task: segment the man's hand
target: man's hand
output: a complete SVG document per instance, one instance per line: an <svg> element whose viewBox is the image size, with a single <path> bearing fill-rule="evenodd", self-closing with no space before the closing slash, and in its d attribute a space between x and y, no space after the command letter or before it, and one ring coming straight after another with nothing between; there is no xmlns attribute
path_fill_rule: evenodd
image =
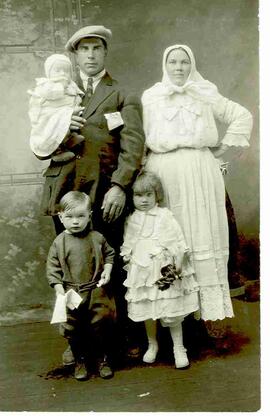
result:
<svg viewBox="0 0 270 416"><path fill-rule="evenodd" d="M111 222L117 219L121 214L124 208L126 200L126 195L125 193L119 186L115 185L105 194L103 202L101 209L103 209L103 217L104 221Z"/></svg>
<svg viewBox="0 0 270 416"><path fill-rule="evenodd" d="M70 131L74 131L78 130L83 127L86 122L86 121L81 115L84 109L84 107L76 107L73 112L71 119L70 127Z"/></svg>
<svg viewBox="0 0 270 416"><path fill-rule="evenodd" d="M105 263L103 272L101 273L101 277L98 283L97 282L97 287L100 287L107 284L110 280L112 267L112 264L106 264Z"/></svg>
<svg viewBox="0 0 270 416"><path fill-rule="evenodd" d="M56 295L61 294L61 295L65 295L65 292L62 284L56 284L55 283L54 288Z"/></svg>

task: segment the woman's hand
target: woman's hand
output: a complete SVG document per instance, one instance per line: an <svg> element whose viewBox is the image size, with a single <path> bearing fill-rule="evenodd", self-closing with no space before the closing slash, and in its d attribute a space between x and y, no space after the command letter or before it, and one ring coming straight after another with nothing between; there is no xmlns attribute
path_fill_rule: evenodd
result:
<svg viewBox="0 0 270 416"><path fill-rule="evenodd" d="M84 109L84 107L76 107L73 112L71 119L70 127L70 131L74 131L78 130L82 128L86 122L86 118L85 120L81 115Z"/></svg>
<svg viewBox="0 0 270 416"><path fill-rule="evenodd" d="M117 219L121 214L124 208L126 200L126 195L124 191L117 185L114 185L105 195L101 209L103 209L103 217L104 221L111 222Z"/></svg>
<svg viewBox="0 0 270 416"><path fill-rule="evenodd" d="M219 158L221 156L228 150L229 146L224 144L222 144L216 147L213 147L211 150L214 156L214 157Z"/></svg>

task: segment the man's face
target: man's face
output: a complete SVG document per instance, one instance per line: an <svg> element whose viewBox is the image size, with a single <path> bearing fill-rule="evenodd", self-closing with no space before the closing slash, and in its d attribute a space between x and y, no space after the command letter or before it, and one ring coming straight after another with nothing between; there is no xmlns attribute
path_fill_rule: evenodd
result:
<svg viewBox="0 0 270 416"><path fill-rule="evenodd" d="M94 76L104 69L105 59L107 52L103 43L101 39L92 37L94 38L87 38L83 39L78 43L76 51L75 51L77 63L82 71L89 76Z"/></svg>

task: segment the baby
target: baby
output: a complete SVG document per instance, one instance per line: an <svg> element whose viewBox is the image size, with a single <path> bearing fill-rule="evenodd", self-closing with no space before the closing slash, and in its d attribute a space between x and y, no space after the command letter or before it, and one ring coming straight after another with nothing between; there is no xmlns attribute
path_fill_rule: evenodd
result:
<svg viewBox="0 0 270 416"><path fill-rule="evenodd" d="M83 109L80 105L84 94L72 79L72 64L67 56L59 54L53 54L47 58L44 65L46 78L37 78L35 90L27 92L31 95L29 105L29 115L32 127L30 138L30 145L31 149L38 158L43 159L51 158L56 162L65 162L74 158L77 145L84 141L84 137L76 133L71 133L69 129L72 115L75 110L79 111Z"/></svg>

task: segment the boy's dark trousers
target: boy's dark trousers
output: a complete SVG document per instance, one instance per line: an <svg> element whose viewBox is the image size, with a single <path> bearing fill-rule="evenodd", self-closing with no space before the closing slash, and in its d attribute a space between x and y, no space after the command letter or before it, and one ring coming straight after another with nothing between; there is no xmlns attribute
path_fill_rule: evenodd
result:
<svg viewBox="0 0 270 416"><path fill-rule="evenodd" d="M113 299L109 299L106 295L105 289L101 288L97 288L92 291L85 292L79 294L84 298L78 308L73 310L67 309L67 321L60 324L59 330L61 335L65 337L68 341L76 362L85 360L87 362L92 361L93 357L98 362L110 359L111 348L110 344L114 338L112 335L114 322L114 303ZM94 291L99 292L99 296L92 296ZM100 300L96 303L91 297Z"/></svg>

